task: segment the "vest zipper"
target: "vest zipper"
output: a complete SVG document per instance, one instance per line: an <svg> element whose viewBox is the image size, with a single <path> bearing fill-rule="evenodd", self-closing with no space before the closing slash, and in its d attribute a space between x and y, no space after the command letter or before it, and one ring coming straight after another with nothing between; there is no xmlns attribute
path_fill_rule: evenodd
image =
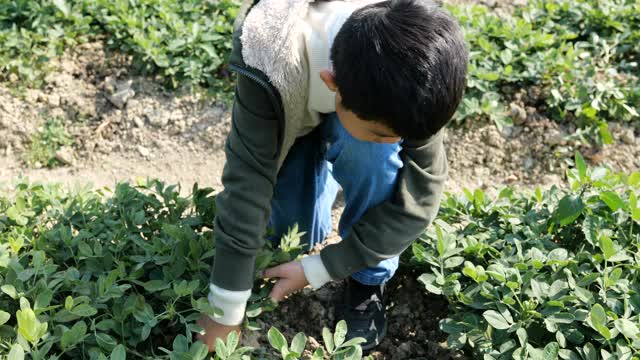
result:
<svg viewBox="0 0 640 360"><path fill-rule="evenodd" d="M273 86L263 79L262 79L247 69L233 64L229 64L229 69L250 79L254 81L258 84L265 89L272 102L275 109L279 124L278 134L278 138L277 151L275 156L278 157L280 156L283 139L285 122L284 117L282 104L279 96L276 95L273 89Z"/></svg>

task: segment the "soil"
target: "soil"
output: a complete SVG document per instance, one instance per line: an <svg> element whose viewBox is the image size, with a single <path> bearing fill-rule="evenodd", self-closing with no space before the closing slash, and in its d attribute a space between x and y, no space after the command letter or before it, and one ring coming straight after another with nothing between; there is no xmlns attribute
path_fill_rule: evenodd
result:
<svg viewBox="0 0 640 360"><path fill-rule="evenodd" d="M229 108L211 98L186 90L170 91L162 87L156 79L132 74L128 57L107 52L100 43L88 43L71 50L53 64L58 70L48 75L42 89L16 90L0 83L0 183L11 184L17 177L24 176L34 181L60 182L69 185L88 183L96 187L112 186L117 182L142 177L160 178L168 183L180 183L186 193L195 182L221 191L220 177L225 159L223 149L231 118ZM628 124L610 124L615 143L602 148L569 139L576 129L549 120L530 106L540 90L528 89L516 92L510 107L518 125L499 130L495 125L481 121L468 121L464 126L447 130L446 144L450 167L450 179L447 185L447 192L458 193L464 188L482 188L491 191L506 185L527 189L537 186L547 187L562 182L575 150L580 150L591 163L629 172L640 169L640 142L637 138L638 129ZM438 330L438 321L446 315L447 305L441 298L426 295L414 274L404 270L393 278L388 287L389 311L389 331L385 340L372 355L377 359L464 359L463 355L446 348L446 336ZM320 340L322 326L333 326L333 303L340 294L341 284L335 283L315 292L307 290L292 296L273 313L261 319L266 328L275 324L290 339L300 330L312 338ZM27 167L23 160L33 134L51 117L62 118L76 143L60 155L68 165L52 169ZM247 345L261 346L266 358L274 358L263 335L248 333L243 338ZM334 221L340 216L342 203L338 201L334 211ZM340 240L334 233L330 241Z"/></svg>

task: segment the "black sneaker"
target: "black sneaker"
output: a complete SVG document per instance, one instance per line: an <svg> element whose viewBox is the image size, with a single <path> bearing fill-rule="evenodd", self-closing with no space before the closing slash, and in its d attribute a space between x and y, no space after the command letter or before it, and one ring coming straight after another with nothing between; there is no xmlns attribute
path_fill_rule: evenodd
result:
<svg viewBox="0 0 640 360"><path fill-rule="evenodd" d="M358 337L364 338L367 342L360 345L364 351L370 350L379 345L386 334L387 328L387 323L384 298L384 285L370 286L362 284L350 278L346 282L343 299L343 302L336 305L336 322L343 319L347 322L348 331L346 336L346 340Z"/></svg>

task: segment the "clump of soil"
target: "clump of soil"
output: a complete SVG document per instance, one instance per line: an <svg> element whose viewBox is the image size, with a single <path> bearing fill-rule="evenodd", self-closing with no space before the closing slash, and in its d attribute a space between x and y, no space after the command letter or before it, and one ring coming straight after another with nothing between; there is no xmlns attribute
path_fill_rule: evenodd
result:
<svg viewBox="0 0 640 360"><path fill-rule="evenodd" d="M8 156L21 154L30 141L30 136L46 119L55 117L64 119L70 132L76 140L74 157L83 163L100 161L103 156L115 152L148 159L177 148L206 149L217 151L222 147L230 122L230 114L226 106L185 89L170 92L152 78L131 75L129 59L123 55L107 53L101 42L95 42L82 45L68 52L53 65L60 70L47 75L43 89L29 89L22 91L13 91L0 85L0 136L0 154Z"/></svg>

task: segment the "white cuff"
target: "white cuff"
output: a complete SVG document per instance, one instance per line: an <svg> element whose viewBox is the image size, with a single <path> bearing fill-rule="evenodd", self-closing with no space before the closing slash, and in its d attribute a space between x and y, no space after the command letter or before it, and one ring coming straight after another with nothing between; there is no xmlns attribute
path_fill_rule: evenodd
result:
<svg viewBox="0 0 640 360"><path fill-rule="evenodd" d="M233 291L221 288L213 284L210 284L210 292L208 296L209 303L213 306L223 311L223 316L210 316L211 319L220 324L229 326L233 326L241 324L244 318L247 302L251 294L251 290L241 291Z"/></svg>
<svg viewBox="0 0 640 360"><path fill-rule="evenodd" d="M329 274L321 259L320 255L309 255L311 256L306 256L301 259L301 262L306 279L315 291L327 283L333 280Z"/></svg>

